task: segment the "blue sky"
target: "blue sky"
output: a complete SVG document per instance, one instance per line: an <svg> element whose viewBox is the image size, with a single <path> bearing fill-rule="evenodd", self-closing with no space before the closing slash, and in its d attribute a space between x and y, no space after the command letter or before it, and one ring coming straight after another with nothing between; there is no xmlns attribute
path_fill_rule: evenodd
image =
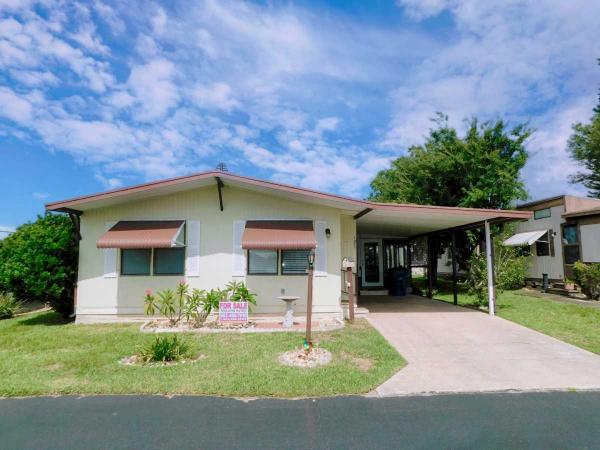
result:
<svg viewBox="0 0 600 450"><path fill-rule="evenodd" d="M585 194L580 187L567 184L567 176L577 170L564 150L572 123L590 118L600 80L596 59L600 56L600 2L579 0L484 1L466 0L329 1L174 1L164 2L108 1L0 0L0 156L2 199L0 229L10 229L42 212L46 202L156 179L211 169L223 160L233 172L361 197L368 195L369 180L411 144L421 143L437 110L449 115L451 124L461 128L464 119L475 115L484 120L501 118L512 124L527 122L537 131L528 144L532 156L522 176L533 199L562 193Z"/></svg>

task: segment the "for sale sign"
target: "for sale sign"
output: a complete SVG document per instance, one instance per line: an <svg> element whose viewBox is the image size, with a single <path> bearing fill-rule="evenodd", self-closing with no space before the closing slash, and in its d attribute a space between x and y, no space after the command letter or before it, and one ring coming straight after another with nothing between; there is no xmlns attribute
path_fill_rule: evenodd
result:
<svg viewBox="0 0 600 450"><path fill-rule="evenodd" d="M224 323L246 323L248 320L248 302L219 302L219 322Z"/></svg>

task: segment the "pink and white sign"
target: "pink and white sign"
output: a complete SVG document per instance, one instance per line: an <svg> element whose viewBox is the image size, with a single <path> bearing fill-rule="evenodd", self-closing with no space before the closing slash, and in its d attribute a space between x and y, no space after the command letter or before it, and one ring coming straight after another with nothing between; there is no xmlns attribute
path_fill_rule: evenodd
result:
<svg viewBox="0 0 600 450"><path fill-rule="evenodd" d="M248 320L248 302L219 302L219 322L226 323L246 323Z"/></svg>

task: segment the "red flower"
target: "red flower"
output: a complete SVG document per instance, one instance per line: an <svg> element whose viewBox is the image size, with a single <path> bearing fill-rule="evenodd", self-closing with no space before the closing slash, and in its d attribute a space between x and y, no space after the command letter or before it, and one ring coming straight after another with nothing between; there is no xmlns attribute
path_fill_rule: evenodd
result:
<svg viewBox="0 0 600 450"><path fill-rule="evenodd" d="M147 289L145 292L146 296L150 296L152 295L152 291L151 289Z"/></svg>

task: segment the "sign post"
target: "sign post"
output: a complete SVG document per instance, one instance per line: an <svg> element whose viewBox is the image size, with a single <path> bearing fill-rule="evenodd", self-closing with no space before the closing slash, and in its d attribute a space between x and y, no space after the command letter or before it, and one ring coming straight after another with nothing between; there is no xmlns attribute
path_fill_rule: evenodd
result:
<svg viewBox="0 0 600 450"><path fill-rule="evenodd" d="M309 353L312 349L311 333L312 325L312 308L313 286L313 279L314 265L315 255L314 251L311 251L308 256L308 276L307 299L306 329L305 344L305 348Z"/></svg>

